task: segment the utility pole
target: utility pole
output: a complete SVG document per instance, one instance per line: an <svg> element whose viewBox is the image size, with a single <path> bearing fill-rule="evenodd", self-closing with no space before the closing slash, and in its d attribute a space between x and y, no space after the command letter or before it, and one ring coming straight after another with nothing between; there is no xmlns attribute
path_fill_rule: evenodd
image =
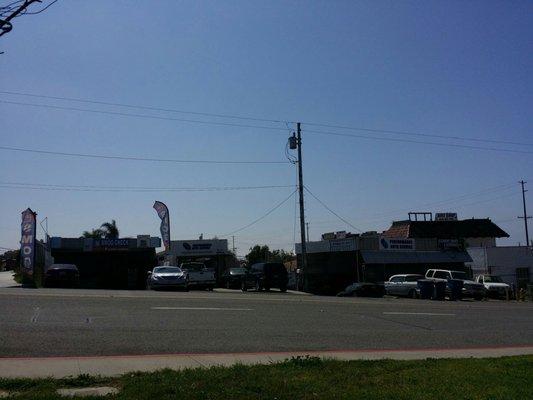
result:
<svg viewBox="0 0 533 400"><path fill-rule="evenodd" d="M299 121L297 124L297 142L298 164L298 173L299 183L298 187L299 193L300 220L301 242L301 251L303 279L303 288L306 292L308 288L307 275L307 254L306 241L305 220L303 184L302 157L301 123Z"/></svg>
<svg viewBox="0 0 533 400"><path fill-rule="evenodd" d="M35 2L39 2L42 0L25 0L17 9L13 9L12 13L5 18L4 19L0 18L0 36L4 35L12 30L12 25L10 21L18 16L24 13L28 6ZM17 1L13 3L18 3Z"/></svg>
<svg viewBox="0 0 533 400"><path fill-rule="evenodd" d="M306 227L307 237L307 241L311 240L310 239L309 230L309 222L306 222Z"/></svg>
<svg viewBox="0 0 533 400"><path fill-rule="evenodd" d="M524 186L527 182L526 182L522 180L519 182L521 185L522 190L523 206L523 216L519 216L518 218L520 219L524 219L525 232L526 240L526 247L529 247L530 245L528 229L528 219L532 218L531 216L527 216L526 203L525 198L525 194L527 191Z"/></svg>
<svg viewBox="0 0 533 400"><path fill-rule="evenodd" d="M232 236L232 250L236 258L235 238L235 236Z"/></svg>

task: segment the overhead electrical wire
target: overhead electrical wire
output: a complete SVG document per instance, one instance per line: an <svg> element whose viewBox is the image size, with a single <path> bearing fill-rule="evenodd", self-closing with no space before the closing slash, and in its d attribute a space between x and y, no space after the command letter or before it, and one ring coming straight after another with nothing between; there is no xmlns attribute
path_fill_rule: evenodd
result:
<svg viewBox="0 0 533 400"><path fill-rule="evenodd" d="M342 217L334 211L315 195L304 185L304 189L317 201L326 209L340 220L345 223L352 228L360 232L364 232L362 230L358 228Z"/></svg>
<svg viewBox="0 0 533 400"><path fill-rule="evenodd" d="M84 112L91 113L136 118L150 119L200 124L242 128L267 130L281 132L286 131L283 128L272 126L250 125L216 121L211 121L177 118L143 114L128 113L113 111L97 110L72 107L19 102L0 100L0 103L7 104L68 111ZM328 131L314 130L305 129L306 134L324 135L372 140L393 142L408 143L427 145L469 149L522 154L533 154L533 151L469 145L464 144L436 142L417 140L398 138L370 136ZM271 122L280 122L273 120Z"/></svg>
<svg viewBox="0 0 533 400"><path fill-rule="evenodd" d="M287 188L295 187L292 185L274 185L254 186L198 187L157 187L135 186L108 186L86 185L69 185L47 184L34 183L10 182L0 181L0 188L24 189L37 190L62 191L104 192L192 192L215 191L229 191L252 190L264 189Z"/></svg>
<svg viewBox="0 0 533 400"><path fill-rule="evenodd" d="M219 237L225 237L233 235L237 233L250 227L259 222L271 214L279 208L289 200L297 191L297 189L295 189L290 195L272 208L270 209L264 214L260 217L245 225L244 226L233 231L222 235L216 235Z"/></svg>
<svg viewBox="0 0 533 400"><path fill-rule="evenodd" d="M130 156L105 155L99 154L75 153L23 148L19 147L4 146L0 146L0 150L35 153L53 155L90 158L109 159L135 161L157 162L172 163L181 163L204 164L288 164L288 161L259 161L255 160L251 161L223 160L192 160L176 159L154 158Z"/></svg>
<svg viewBox="0 0 533 400"><path fill-rule="evenodd" d="M81 103L101 105L153 111L166 112L231 119L246 120L260 122L283 123L287 124L296 122L279 119L271 119L219 113L198 112L178 109L149 106L128 104L124 103L103 101L61 96L53 96L22 92L0 90L0 94L38 98L53 100L68 101ZM320 127L345 130L362 131L372 133L400 135L435 138L449 140L472 141L470 142L501 144L524 146L533 146L533 143L529 143L491 139L472 138L455 135L450 136L446 135L432 134L410 131L386 129L380 129L332 124L305 121L301 121L302 124Z"/></svg>

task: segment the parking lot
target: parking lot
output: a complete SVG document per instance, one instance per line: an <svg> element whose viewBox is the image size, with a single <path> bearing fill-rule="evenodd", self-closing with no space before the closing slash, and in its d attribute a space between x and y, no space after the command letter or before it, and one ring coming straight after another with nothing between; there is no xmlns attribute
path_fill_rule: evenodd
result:
<svg viewBox="0 0 533 400"><path fill-rule="evenodd" d="M0 288L0 331L2 335L0 354L5 357L124 355L133 354L206 353L375 349L454 348L524 346L533 344L533 304L493 300L477 302L467 300L455 302L392 298L346 298L313 296L293 293L263 292L217 289L213 292L201 291L189 292Z"/></svg>

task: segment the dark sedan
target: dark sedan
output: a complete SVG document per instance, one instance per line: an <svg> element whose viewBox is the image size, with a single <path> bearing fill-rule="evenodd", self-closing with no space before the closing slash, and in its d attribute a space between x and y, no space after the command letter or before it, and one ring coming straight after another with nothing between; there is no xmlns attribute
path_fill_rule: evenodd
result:
<svg viewBox="0 0 533 400"><path fill-rule="evenodd" d="M242 279L246 275L247 271L245 268L240 267L232 268L225 271L222 277L222 285L228 289L233 288L241 288Z"/></svg>
<svg viewBox="0 0 533 400"><path fill-rule="evenodd" d="M53 264L46 268L44 279L44 287L77 287L79 284L79 273L78 269L76 265L70 264Z"/></svg>

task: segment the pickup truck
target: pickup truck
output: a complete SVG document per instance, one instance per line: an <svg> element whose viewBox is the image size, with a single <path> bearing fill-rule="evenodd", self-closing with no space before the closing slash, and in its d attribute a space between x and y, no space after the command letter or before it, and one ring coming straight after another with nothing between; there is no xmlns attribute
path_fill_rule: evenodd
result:
<svg viewBox="0 0 533 400"><path fill-rule="evenodd" d="M486 295L486 291L484 285L471 280L467 276L466 272L460 271L447 270L435 269L429 269L425 275L426 279L430 279L434 281L447 281L454 279L463 281L462 296L465 297L470 297L476 300L482 300ZM449 290L447 286L446 291L449 295Z"/></svg>
<svg viewBox="0 0 533 400"><path fill-rule="evenodd" d="M510 291L511 289L509 285L503 282L500 276L485 274L481 274L483 275L478 275L475 279L476 282L484 285L485 288L489 297L500 298L507 298L507 296L510 296Z"/></svg>
<svg viewBox="0 0 533 400"><path fill-rule="evenodd" d="M214 271L213 269L208 269L204 263L198 262L185 262L180 265L180 268L187 273L188 277L188 287L191 289L207 289L211 292L215 286L216 282Z"/></svg>

